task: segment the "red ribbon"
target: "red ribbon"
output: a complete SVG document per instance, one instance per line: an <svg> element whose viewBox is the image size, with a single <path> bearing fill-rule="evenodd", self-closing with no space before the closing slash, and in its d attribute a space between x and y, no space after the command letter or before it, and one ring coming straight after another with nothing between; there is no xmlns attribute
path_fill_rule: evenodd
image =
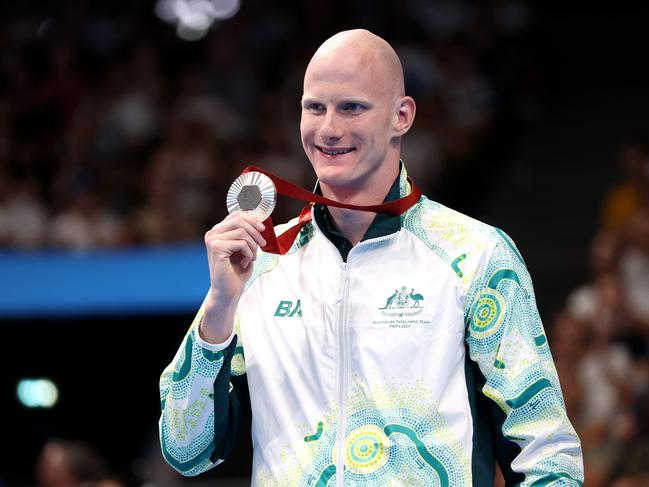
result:
<svg viewBox="0 0 649 487"><path fill-rule="evenodd" d="M253 171L262 173L271 179L276 187L278 194L299 200L308 202L299 215L298 223L287 230L278 237L274 231L274 226L270 216L264 221L265 229L261 233L267 243L262 249L266 252L282 255L288 252L302 227L311 220L311 209L314 203L354 210L395 215L400 215L415 204L421 198L421 191L409 176L408 181L412 187L409 195L389 202L377 205L355 205L338 202L310 192L294 184L280 178L256 166L247 166L241 174Z"/></svg>

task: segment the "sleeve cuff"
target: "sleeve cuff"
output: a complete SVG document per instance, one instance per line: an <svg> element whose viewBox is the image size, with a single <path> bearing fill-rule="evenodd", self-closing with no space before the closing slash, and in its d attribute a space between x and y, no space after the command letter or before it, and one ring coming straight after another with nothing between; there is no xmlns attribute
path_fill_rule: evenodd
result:
<svg viewBox="0 0 649 487"><path fill-rule="evenodd" d="M214 343L210 343L201 338L199 333L200 321L194 328L193 331L193 337L195 342L201 347L214 352L221 351L227 348L231 343L235 335L234 328L230 335L224 342L216 344Z"/></svg>

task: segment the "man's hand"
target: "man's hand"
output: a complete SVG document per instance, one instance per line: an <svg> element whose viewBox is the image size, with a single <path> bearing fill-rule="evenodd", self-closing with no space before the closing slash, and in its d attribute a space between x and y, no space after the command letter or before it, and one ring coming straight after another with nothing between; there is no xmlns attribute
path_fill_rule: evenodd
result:
<svg viewBox="0 0 649 487"><path fill-rule="evenodd" d="M210 289L205 304L204 313L199 332L202 338L210 343L221 343L227 339L231 333L234 325L234 314L245 284L251 274L258 247L267 244L260 232L264 230L264 225L242 210L229 215L205 234L210 276Z"/></svg>

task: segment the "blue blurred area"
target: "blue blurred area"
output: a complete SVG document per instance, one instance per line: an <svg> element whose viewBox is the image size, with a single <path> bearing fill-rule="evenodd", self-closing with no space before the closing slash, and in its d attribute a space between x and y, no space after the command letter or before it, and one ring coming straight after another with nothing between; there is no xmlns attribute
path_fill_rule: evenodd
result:
<svg viewBox="0 0 649 487"><path fill-rule="evenodd" d="M209 277L204 247L202 243L174 246L138 247L116 250L97 250L84 252L62 251L23 252L17 251L0 251L0 318L23 318L81 316L87 315L173 313L193 312L198 308L209 286Z"/></svg>

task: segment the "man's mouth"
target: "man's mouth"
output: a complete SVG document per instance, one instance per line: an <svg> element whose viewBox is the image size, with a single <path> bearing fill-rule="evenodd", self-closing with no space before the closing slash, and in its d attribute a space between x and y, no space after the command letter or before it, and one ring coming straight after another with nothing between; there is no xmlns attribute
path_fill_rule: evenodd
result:
<svg viewBox="0 0 649 487"><path fill-rule="evenodd" d="M335 156L339 155L346 154L355 150L355 148L332 148L317 146L316 144L316 148L321 152L326 155L331 156Z"/></svg>

